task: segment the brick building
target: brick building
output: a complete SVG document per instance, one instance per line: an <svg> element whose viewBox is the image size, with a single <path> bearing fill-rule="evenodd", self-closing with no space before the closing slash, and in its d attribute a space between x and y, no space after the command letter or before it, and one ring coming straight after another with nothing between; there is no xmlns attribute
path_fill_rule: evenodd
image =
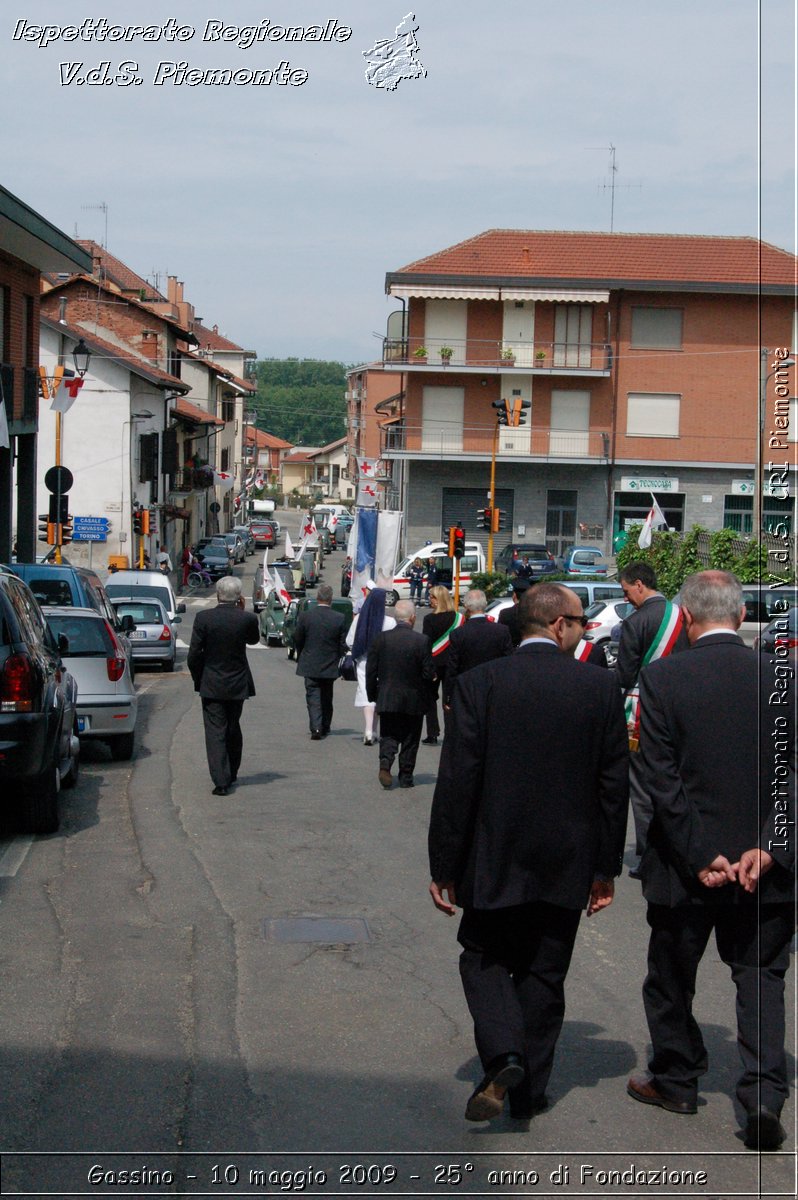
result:
<svg viewBox="0 0 798 1200"><path fill-rule="evenodd" d="M0 187L0 402L3 408L2 420L8 425L9 445L0 444L0 562L9 562L16 535L20 560L32 561L36 552L36 515L37 437L39 413L39 301L41 273L52 271L88 271L91 260L82 248L4 188Z"/></svg>
<svg viewBox="0 0 798 1200"><path fill-rule="evenodd" d="M496 460L497 503L507 514L505 536L545 542L556 555L578 541L591 541L609 550L617 531L645 517L653 491L673 529L732 527L750 533L755 510L754 482L760 395L766 383L762 349L795 348L795 257L753 238L492 230L386 274L386 292L403 303L399 334L386 340L381 370L393 381L401 370L402 418L384 425L381 452L390 463L405 513L408 543L438 538L446 525L463 520L470 536L476 535L476 510L485 506L497 412L494 402L517 399L530 404L524 428L499 427ZM796 420L793 402L788 433L792 474L789 489L763 490L764 525L785 524L794 532Z"/></svg>

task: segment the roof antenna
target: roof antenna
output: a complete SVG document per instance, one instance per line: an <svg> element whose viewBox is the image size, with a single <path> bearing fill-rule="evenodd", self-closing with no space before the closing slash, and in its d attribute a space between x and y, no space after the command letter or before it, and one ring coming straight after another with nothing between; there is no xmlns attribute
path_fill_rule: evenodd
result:
<svg viewBox="0 0 798 1200"><path fill-rule="evenodd" d="M609 190L611 194L611 202L610 233L614 232L614 220L615 190L620 186L627 188L641 188L641 184L618 185L615 178L619 169L616 163L616 147L610 143L609 147L592 147L587 149L592 149L609 150L610 155L609 168L609 182L599 185L600 189L605 191Z"/></svg>
<svg viewBox="0 0 798 1200"><path fill-rule="evenodd" d="M108 206L106 202L90 205L82 205L81 210L91 210L102 211L104 215L104 237L103 248L108 250Z"/></svg>

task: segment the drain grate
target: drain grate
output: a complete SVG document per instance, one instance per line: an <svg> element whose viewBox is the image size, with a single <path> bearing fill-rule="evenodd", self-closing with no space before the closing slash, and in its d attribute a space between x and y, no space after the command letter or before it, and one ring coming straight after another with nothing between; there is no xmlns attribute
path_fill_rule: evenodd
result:
<svg viewBox="0 0 798 1200"><path fill-rule="evenodd" d="M262 933L265 940L287 943L355 944L370 941L371 937L367 922L362 918L296 917L298 918L284 918L264 919L262 923Z"/></svg>

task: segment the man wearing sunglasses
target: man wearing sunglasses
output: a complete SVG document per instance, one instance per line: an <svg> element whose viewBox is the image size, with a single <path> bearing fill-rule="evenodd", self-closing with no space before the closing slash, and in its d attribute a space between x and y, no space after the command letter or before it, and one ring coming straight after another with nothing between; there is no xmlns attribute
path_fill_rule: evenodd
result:
<svg viewBox="0 0 798 1200"><path fill-rule="evenodd" d="M582 635L584 617L579 599L571 589L540 583L526 592L518 606L523 638L516 653L476 667L459 677L452 696L452 724L445 740L429 828L430 892L437 909L450 916L462 906L460 971L484 1076L467 1102L466 1119L480 1122L500 1115L508 1093L511 1117L527 1120L546 1106L545 1092L564 1015L564 986L582 910L592 915L611 903L624 847L628 800L627 734L620 692L609 671L588 670L571 656Z"/></svg>

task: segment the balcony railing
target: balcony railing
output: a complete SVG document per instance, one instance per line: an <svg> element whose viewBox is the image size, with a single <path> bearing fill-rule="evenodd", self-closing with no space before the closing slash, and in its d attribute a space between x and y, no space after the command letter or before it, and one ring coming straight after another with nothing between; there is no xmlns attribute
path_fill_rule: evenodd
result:
<svg viewBox="0 0 798 1200"><path fill-rule="evenodd" d="M387 456L394 454L417 458L460 457L491 458L494 433L493 426L468 426L431 422L424 425L395 424L382 431L381 453ZM608 435L601 431L578 431L539 426L513 428L501 426L498 433L497 456L526 456L542 459L582 459L605 460L608 452Z"/></svg>
<svg viewBox="0 0 798 1200"><path fill-rule="evenodd" d="M474 339L455 340L410 338L412 339L383 339L383 362L390 365L402 364L409 367L466 368L530 372L600 372L608 375L612 364L611 347L606 343L584 343Z"/></svg>

